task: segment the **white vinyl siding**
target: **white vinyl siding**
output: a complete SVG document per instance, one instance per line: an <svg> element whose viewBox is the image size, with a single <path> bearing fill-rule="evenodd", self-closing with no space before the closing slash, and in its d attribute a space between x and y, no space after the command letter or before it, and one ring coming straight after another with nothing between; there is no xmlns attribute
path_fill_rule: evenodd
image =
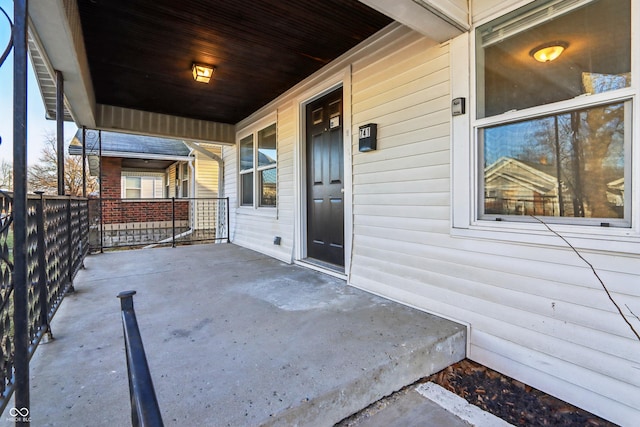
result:
<svg viewBox="0 0 640 427"><path fill-rule="evenodd" d="M278 137L278 203L276 215L260 215L238 208L232 219L232 242L289 262L293 259L296 207L304 185L296 182L300 166L296 162L305 141L298 139L299 99L324 78L350 66L351 117L352 184L344 189L353 195L353 222L352 249L349 284L469 325L469 358L621 424L632 425L640 416L640 376L638 369L638 344L587 266L555 236L524 236L520 242L460 236L452 228L452 189L465 175L452 175L452 159L458 159L459 142L451 137L456 121L468 119L468 114L451 119L451 97L465 96L469 102L469 69L454 70L455 88L466 82L467 90L452 92L451 64L472 54L465 34L456 42L456 55L451 54L451 43L438 44L396 23L386 30L256 113L237 125L242 129L277 111ZM623 308L626 303L636 313L640 312L640 252L637 238L617 250L602 236L586 254ZM366 123L378 124L378 150L360 154L357 148L357 128ZM238 156L236 147L224 147L226 192L236 198ZM476 0L473 8L485 14L499 6L507 9L523 1L504 2ZM273 236L282 236L282 246L273 246ZM456 165L468 171L469 162ZM230 206L239 206L235 198Z"/></svg>
<svg viewBox="0 0 640 427"><path fill-rule="evenodd" d="M177 163L174 163L168 168L167 173L169 180L168 184L165 187L165 191L166 197L171 198L177 196L176 191L176 187L177 167ZM168 194L166 194L167 188L168 186Z"/></svg>
<svg viewBox="0 0 640 427"><path fill-rule="evenodd" d="M219 172L219 165L217 161L200 152L195 152L195 198L195 229L214 229L217 220L219 203L214 200L197 200L199 199L209 199L218 198ZM213 154L220 155L222 150L218 147L206 148Z"/></svg>
<svg viewBox="0 0 640 427"><path fill-rule="evenodd" d="M217 161L201 153L196 152L195 171L195 197L204 198L214 198L219 197L218 193L219 179L219 169ZM215 148L208 148L208 151L219 156L221 155L221 150L220 146Z"/></svg>

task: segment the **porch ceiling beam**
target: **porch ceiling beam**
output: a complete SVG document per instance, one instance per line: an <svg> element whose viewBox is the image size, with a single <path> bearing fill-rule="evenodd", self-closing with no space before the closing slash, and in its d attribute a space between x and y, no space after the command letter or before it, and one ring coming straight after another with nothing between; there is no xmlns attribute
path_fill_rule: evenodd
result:
<svg viewBox="0 0 640 427"><path fill-rule="evenodd" d="M361 0L359 1L424 35L440 43L447 41L469 30L469 16L468 1L464 0L399 0L395 1L381 0Z"/></svg>
<svg viewBox="0 0 640 427"><path fill-rule="evenodd" d="M191 149L200 153L209 158L218 162L222 164L223 159L219 156L217 154L213 153L202 147L197 143L190 141L183 141L184 144Z"/></svg>
<svg viewBox="0 0 640 427"><path fill-rule="evenodd" d="M76 123L80 126L95 127L95 97L91 80L76 0L31 0L29 8L29 15L31 19L32 29L37 35L36 39L41 45L41 53L55 70L60 71L64 77L65 95L67 106Z"/></svg>
<svg viewBox="0 0 640 427"><path fill-rule="evenodd" d="M235 125L220 123L157 113L107 105L97 104L96 128L103 130L115 131L177 139L201 141L227 145L235 144Z"/></svg>

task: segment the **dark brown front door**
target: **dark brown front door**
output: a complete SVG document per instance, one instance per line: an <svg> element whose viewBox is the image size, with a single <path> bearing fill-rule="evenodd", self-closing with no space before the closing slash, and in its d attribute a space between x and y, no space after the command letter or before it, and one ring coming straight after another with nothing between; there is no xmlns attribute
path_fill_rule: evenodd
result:
<svg viewBox="0 0 640 427"><path fill-rule="evenodd" d="M307 106L306 114L307 158L307 257L344 267L344 187L343 183L344 173L343 138L342 89L338 89Z"/></svg>

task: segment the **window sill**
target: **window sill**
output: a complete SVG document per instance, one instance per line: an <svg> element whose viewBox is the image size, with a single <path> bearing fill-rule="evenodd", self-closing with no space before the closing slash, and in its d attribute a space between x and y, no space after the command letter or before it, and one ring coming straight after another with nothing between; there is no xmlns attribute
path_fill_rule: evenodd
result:
<svg viewBox="0 0 640 427"><path fill-rule="evenodd" d="M489 240L506 243L522 244L547 247L568 248L567 244L542 224L508 222L504 221L497 223L486 221L479 221L467 228L451 228L450 235L456 238L467 238ZM569 241L576 249L610 253L640 254L640 233L636 230L629 228L590 227L574 225L550 224L550 228Z"/></svg>
<svg viewBox="0 0 640 427"><path fill-rule="evenodd" d="M142 203L153 202L151 203L164 202L171 201L171 199L161 198L151 198L133 199L129 199L124 198L120 199L121 202L130 203Z"/></svg>

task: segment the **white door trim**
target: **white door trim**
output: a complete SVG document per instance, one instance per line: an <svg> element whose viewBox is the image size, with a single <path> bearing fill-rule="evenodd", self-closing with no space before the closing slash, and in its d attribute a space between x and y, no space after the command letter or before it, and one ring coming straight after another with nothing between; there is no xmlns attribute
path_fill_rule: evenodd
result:
<svg viewBox="0 0 640 427"><path fill-rule="evenodd" d="M326 78L321 82L313 86L296 98L293 105L295 133L294 156L294 192L295 196L294 209L295 227L294 234L294 261L306 259L306 238L307 234L306 213L306 125L305 121L306 113L306 106L311 102L341 87L343 91L343 144L344 166L344 216L345 274L349 275L350 271L353 234L352 154L352 116L351 93L351 66L349 65L341 71Z"/></svg>

